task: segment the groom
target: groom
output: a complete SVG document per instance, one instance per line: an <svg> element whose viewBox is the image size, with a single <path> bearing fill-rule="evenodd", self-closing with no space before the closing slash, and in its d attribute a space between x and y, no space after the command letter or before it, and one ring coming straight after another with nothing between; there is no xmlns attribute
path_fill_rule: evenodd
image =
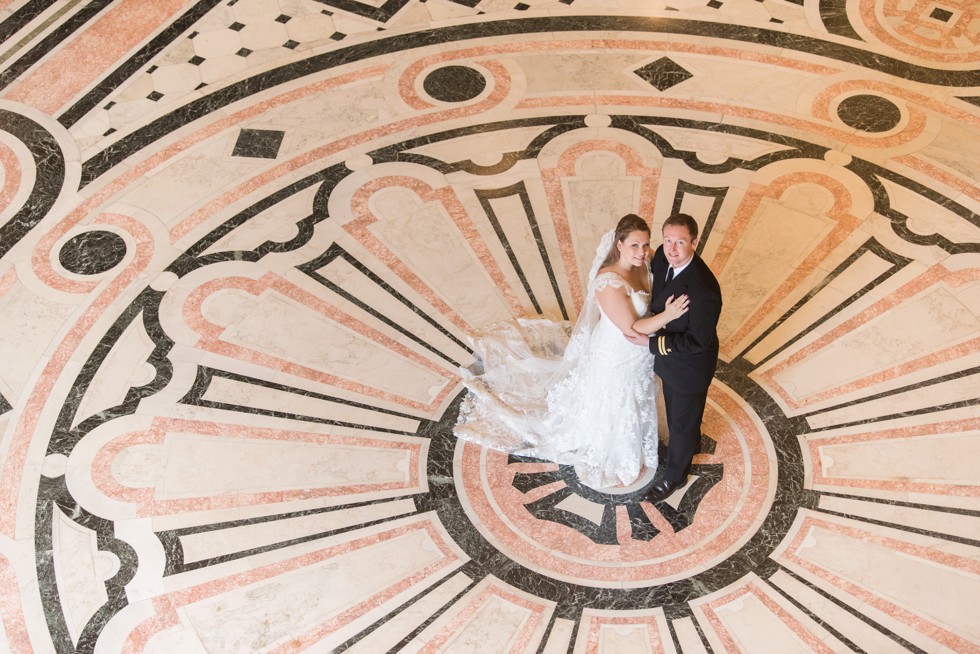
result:
<svg viewBox="0 0 980 654"><path fill-rule="evenodd" d="M663 242L652 257L653 292L651 302L651 313L661 313L668 298L686 295L691 299L688 312L672 321L649 338L649 349L655 357L654 370L661 379L669 434L664 477L652 486L648 498L652 503L664 499L685 483L690 464L700 442L701 424L709 386L716 368L719 349L717 326L722 306L722 298L719 283L706 264L695 252L698 241L698 225L689 214L676 213L667 218L662 228Z"/></svg>

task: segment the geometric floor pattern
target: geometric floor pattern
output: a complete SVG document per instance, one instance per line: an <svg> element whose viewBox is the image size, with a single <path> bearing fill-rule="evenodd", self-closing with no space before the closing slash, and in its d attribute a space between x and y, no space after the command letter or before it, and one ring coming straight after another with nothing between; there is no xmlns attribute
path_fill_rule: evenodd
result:
<svg viewBox="0 0 980 654"><path fill-rule="evenodd" d="M412 652L561 653L980 652L980 15L975 0L114 0L0 0L0 651L69 653ZM629 211L659 226L676 209L695 215L703 233L699 252L722 283L721 362L710 392L701 446L684 491L655 506L642 499L656 472L650 469L631 487L595 490L580 483L574 469L457 443L452 431L463 392L459 368L474 362L469 337L496 322L523 315L575 320L598 237Z"/></svg>

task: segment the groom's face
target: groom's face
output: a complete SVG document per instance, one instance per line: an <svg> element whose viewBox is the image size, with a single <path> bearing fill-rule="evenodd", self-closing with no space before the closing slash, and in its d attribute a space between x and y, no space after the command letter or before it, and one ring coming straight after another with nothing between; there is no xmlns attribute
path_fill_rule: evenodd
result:
<svg viewBox="0 0 980 654"><path fill-rule="evenodd" d="M677 225L665 225L662 232L663 238L664 253L668 261L672 267L677 267L686 264L693 256L697 243L697 239L692 239L689 231L686 227Z"/></svg>

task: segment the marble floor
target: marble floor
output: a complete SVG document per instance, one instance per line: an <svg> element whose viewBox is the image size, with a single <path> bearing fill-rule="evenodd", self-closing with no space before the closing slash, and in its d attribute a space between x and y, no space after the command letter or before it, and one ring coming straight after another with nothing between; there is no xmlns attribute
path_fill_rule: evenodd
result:
<svg viewBox="0 0 980 654"><path fill-rule="evenodd" d="M15 653L471 652L610 653L980 652L980 3L970 0L0 0L0 651ZM629 211L658 226L675 209L695 215L703 234L699 250L722 284L721 355L689 484L659 505L643 500L655 470L624 488L588 489L570 467L512 457L455 440L453 430L475 332L516 315L574 320L598 237Z"/></svg>

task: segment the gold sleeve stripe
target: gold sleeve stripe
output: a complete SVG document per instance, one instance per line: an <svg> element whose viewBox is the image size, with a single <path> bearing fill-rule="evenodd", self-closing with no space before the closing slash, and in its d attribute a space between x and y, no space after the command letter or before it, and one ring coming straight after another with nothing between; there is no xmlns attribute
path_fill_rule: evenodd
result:
<svg viewBox="0 0 980 654"><path fill-rule="evenodd" d="M666 337L661 335L658 339L658 350L661 355L667 355L666 346L666 342L665 344Z"/></svg>

